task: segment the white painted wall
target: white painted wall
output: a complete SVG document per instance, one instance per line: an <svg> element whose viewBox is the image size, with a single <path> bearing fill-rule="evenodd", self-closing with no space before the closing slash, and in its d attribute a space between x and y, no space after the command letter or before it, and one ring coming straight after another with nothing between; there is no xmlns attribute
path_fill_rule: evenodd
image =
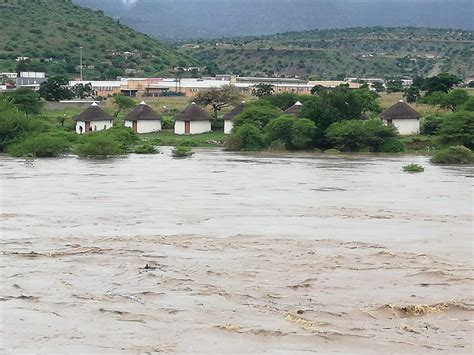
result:
<svg viewBox="0 0 474 355"><path fill-rule="evenodd" d="M211 121L209 120L207 121L191 121L190 124L190 134L199 134L209 132L211 132ZM174 133L180 135L185 134L185 122L183 121L175 121L175 126Z"/></svg>
<svg viewBox="0 0 474 355"><path fill-rule="evenodd" d="M137 123L137 133L148 133L155 132L163 130L162 129L161 121L159 120L138 120ZM127 120L124 123L125 127L133 128L133 121L129 120Z"/></svg>
<svg viewBox="0 0 474 355"><path fill-rule="evenodd" d="M419 134L420 132L420 120L418 119L394 119L393 118L392 123L397 128L400 135L408 135ZM383 120L384 123L387 124L387 120Z"/></svg>
<svg viewBox="0 0 474 355"><path fill-rule="evenodd" d="M230 134L233 128L233 121L231 120L224 120L224 133L226 134Z"/></svg>
<svg viewBox="0 0 474 355"><path fill-rule="evenodd" d="M102 120L100 121L90 121L90 127L91 127L93 131L99 131L112 128L113 126L113 120ZM88 133L86 132L85 131L85 121L76 121L76 133L80 134L80 128L78 127L82 127L82 132L84 133Z"/></svg>

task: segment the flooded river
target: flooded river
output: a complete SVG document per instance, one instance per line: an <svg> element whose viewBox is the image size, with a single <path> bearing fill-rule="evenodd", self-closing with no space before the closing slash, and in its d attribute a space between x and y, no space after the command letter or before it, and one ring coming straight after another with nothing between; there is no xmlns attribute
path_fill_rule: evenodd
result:
<svg viewBox="0 0 474 355"><path fill-rule="evenodd" d="M30 162L1 155L1 279L0 301L2 337L0 352L9 354L20 353L125 353L275 353L282 354L333 353L471 353L473 349L473 246L472 241L473 167L443 167L430 165L426 156L323 156L309 153L287 154L237 154L197 148L193 159L172 159L168 148L162 154L96 161L67 157L59 159L40 159ZM423 174L407 174L400 169L411 162L426 166Z"/></svg>

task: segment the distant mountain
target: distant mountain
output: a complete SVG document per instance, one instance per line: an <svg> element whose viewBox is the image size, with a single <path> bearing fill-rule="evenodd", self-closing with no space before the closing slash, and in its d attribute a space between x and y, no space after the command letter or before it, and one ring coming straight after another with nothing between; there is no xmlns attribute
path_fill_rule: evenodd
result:
<svg viewBox="0 0 474 355"><path fill-rule="evenodd" d="M83 46L85 77L89 79L111 78L128 73L151 76L170 75L169 70L179 64L192 64L196 62L159 43L154 39L119 23L115 20L104 15L102 11L96 11L73 4L70 0L0 0L0 72L15 71L17 57L30 57L24 69L32 71L47 71L50 76L57 74L73 77L79 75L80 47Z"/></svg>
<svg viewBox="0 0 474 355"><path fill-rule="evenodd" d="M426 76L445 71L464 78L474 73L474 32L457 30L405 27L392 28L375 27L369 28L334 29L284 33L265 36L241 37L222 39L202 40L181 44L179 51L193 57L216 72L229 73L245 76L265 76L308 77L313 76L319 79L341 79L345 77L380 77L384 78Z"/></svg>
<svg viewBox="0 0 474 355"><path fill-rule="evenodd" d="M232 36L257 35L291 31L297 31L315 29L380 26L389 27L407 26L445 28L474 29L473 0L99 0L72 0L76 3L96 9L102 9L108 14L117 18L122 22L140 31L156 37L174 40L196 38L214 38Z"/></svg>

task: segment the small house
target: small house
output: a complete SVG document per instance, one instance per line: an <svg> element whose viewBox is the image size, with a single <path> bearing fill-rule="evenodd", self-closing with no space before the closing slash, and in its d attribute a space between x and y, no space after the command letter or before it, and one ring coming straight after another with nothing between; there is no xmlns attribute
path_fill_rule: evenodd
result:
<svg viewBox="0 0 474 355"><path fill-rule="evenodd" d="M380 116L384 124L388 125L392 125L396 127L401 135L406 135L419 134L420 130L420 114L406 103L402 100L401 100L380 114Z"/></svg>
<svg viewBox="0 0 474 355"><path fill-rule="evenodd" d="M298 118L301 112L303 105L300 101L297 101L296 103L283 112L286 115L290 115L295 117Z"/></svg>
<svg viewBox="0 0 474 355"><path fill-rule="evenodd" d="M202 108L194 102L189 105L175 117L175 122L174 133L179 135L186 134L198 134L212 131L211 130L211 123L212 119L210 115Z"/></svg>
<svg viewBox="0 0 474 355"><path fill-rule="evenodd" d="M129 113L124 117L124 123L125 127L130 127L134 132L139 133L147 133L161 131L162 127L162 120L159 114L155 112L152 108L143 101L137 106Z"/></svg>
<svg viewBox="0 0 474 355"><path fill-rule="evenodd" d="M93 102L87 109L78 115L74 118L76 122L76 132L79 134L87 133L93 131L99 131L108 129L113 127L114 118L99 107L97 103Z"/></svg>
<svg viewBox="0 0 474 355"><path fill-rule="evenodd" d="M232 110L224 116L224 133L226 134L230 134L232 130L234 125L234 121L235 117L242 113L246 106L246 104L244 100L242 103L237 106Z"/></svg>

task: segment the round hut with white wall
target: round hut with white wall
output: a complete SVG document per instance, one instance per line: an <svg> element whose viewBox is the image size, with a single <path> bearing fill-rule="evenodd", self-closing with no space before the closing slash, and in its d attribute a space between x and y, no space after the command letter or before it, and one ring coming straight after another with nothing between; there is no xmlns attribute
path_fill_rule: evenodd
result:
<svg viewBox="0 0 474 355"><path fill-rule="evenodd" d="M284 111L283 113L286 115L294 116L295 118L299 118L300 116L301 111L303 107L303 104L299 101L296 102L296 103Z"/></svg>
<svg viewBox="0 0 474 355"><path fill-rule="evenodd" d="M93 102L88 108L78 115L74 117L76 124L76 133L81 134L88 133L94 131L99 131L109 129L113 127L114 118L102 109L101 109L97 103Z"/></svg>
<svg viewBox="0 0 474 355"><path fill-rule="evenodd" d="M212 119L210 115L202 108L194 102L189 105L175 117L174 133L179 135L188 134L199 134L209 132L211 132L211 123Z"/></svg>
<svg viewBox="0 0 474 355"><path fill-rule="evenodd" d="M234 121L235 117L242 113L244 110L246 106L246 102L244 100L242 103L237 106L232 110L224 116L224 133L226 134L230 134L234 126Z"/></svg>
<svg viewBox="0 0 474 355"><path fill-rule="evenodd" d="M383 123L387 125L392 125L396 127L400 135L411 135L420 133L420 119L421 115L415 110L410 106L402 100L393 105L383 112L380 115Z"/></svg>
<svg viewBox="0 0 474 355"><path fill-rule="evenodd" d="M157 132L162 130L162 120L161 116L157 113L148 105L143 101L137 106L129 113L124 117L124 123L125 127L133 128L131 129L137 133L146 133Z"/></svg>

